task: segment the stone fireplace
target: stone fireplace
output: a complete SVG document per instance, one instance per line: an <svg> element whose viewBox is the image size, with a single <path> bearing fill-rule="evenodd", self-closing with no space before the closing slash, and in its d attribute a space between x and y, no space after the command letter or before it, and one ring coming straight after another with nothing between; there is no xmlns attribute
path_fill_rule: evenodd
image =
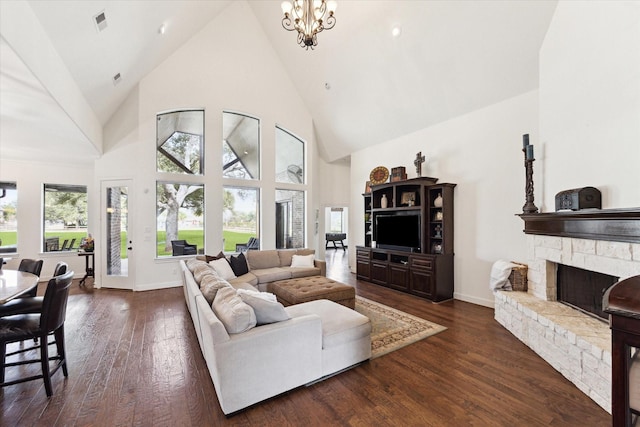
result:
<svg viewBox="0 0 640 427"><path fill-rule="evenodd" d="M640 274L640 209L626 210L606 210L533 214L521 215L525 222L525 231L527 235L528 293L499 291L495 295L495 319L555 368L604 409L611 413L611 337L608 323L561 303L557 301L557 272L559 264L616 277L621 279Z"/></svg>

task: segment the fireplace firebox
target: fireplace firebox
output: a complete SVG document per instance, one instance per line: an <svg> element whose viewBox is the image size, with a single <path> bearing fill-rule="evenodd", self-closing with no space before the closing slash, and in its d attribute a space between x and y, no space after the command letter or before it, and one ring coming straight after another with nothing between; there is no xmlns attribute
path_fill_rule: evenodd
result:
<svg viewBox="0 0 640 427"><path fill-rule="evenodd" d="M604 321L608 321L608 315L603 311L602 302L603 295L607 289L618 281L618 277L579 268L562 264L558 264L557 273L557 300Z"/></svg>

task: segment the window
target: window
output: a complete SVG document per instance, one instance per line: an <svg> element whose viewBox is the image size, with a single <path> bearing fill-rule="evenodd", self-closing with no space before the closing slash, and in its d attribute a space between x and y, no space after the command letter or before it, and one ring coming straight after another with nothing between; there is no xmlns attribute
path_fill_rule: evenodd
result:
<svg viewBox="0 0 640 427"><path fill-rule="evenodd" d="M260 140L259 119L236 113L227 112L223 112L223 178L230 178L252 180L256 180L260 179Z"/></svg>
<svg viewBox="0 0 640 427"><path fill-rule="evenodd" d="M330 217L330 233L344 233L344 208L331 208Z"/></svg>
<svg viewBox="0 0 640 427"><path fill-rule="evenodd" d="M244 248L251 238L259 238L259 188L235 187L225 186L223 192L223 228L224 252L239 252Z"/></svg>
<svg viewBox="0 0 640 427"><path fill-rule="evenodd" d="M304 184L305 180L304 167L305 163L304 142L280 127L276 127L276 132L275 136L276 144L276 182L285 183Z"/></svg>
<svg viewBox="0 0 640 427"><path fill-rule="evenodd" d="M200 253L204 250L204 184L177 183L173 182L157 182L156 191L157 208L156 212L157 224L157 257L172 256ZM193 252L186 253L182 251L171 241L183 240L190 245L194 245Z"/></svg>
<svg viewBox="0 0 640 427"><path fill-rule="evenodd" d="M17 186L15 182L0 182L0 257L5 253L17 253Z"/></svg>
<svg viewBox="0 0 640 427"><path fill-rule="evenodd" d="M157 114L157 172L165 172L198 175L203 175L204 111L200 110L192 111L179 111L161 114Z"/></svg>
<svg viewBox="0 0 640 427"><path fill-rule="evenodd" d="M276 249L295 248L301 248L305 247L305 225L304 221L305 217L305 191L286 190L276 189Z"/></svg>
<svg viewBox="0 0 640 427"><path fill-rule="evenodd" d="M43 252L77 250L81 241L87 234L87 186L56 184L44 184L43 235Z"/></svg>

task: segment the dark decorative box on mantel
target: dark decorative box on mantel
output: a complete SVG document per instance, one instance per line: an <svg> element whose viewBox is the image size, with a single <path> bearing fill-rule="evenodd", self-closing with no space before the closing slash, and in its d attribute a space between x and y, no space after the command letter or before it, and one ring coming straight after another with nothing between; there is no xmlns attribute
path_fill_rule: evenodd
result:
<svg viewBox="0 0 640 427"><path fill-rule="evenodd" d="M525 222L525 233L530 234L580 238L598 240L640 243L640 208L623 208L621 209L606 209L574 211L565 211L548 213L518 214Z"/></svg>
<svg viewBox="0 0 640 427"><path fill-rule="evenodd" d="M556 211L565 210L579 210L592 208L597 209L601 209L601 193L597 188L591 187L584 187L580 188L572 189L559 192L555 197L555 207Z"/></svg>

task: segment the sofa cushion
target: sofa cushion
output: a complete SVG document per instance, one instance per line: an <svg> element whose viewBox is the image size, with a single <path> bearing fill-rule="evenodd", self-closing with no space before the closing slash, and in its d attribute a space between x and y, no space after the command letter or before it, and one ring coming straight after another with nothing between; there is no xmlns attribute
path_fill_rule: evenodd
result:
<svg viewBox="0 0 640 427"><path fill-rule="evenodd" d="M237 257L231 256L229 261L232 269L236 277L241 276L249 272L248 265L244 254L240 253Z"/></svg>
<svg viewBox="0 0 640 427"><path fill-rule="evenodd" d="M238 290L244 289L242 290L256 291L257 293L258 289L256 287L248 283L244 282L236 282L230 285L237 290Z"/></svg>
<svg viewBox="0 0 640 427"><path fill-rule="evenodd" d="M313 249L301 248L303 249L297 249L296 251L296 255L315 255L315 250Z"/></svg>
<svg viewBox="0 0 640 427"><path fill-rule="evenodd" d="M236 290L231 287L225 287L218 290L213 303L212 307L216 315L220 320L229 334L235 334L244 332L256 326L256 318L254 310L237 295Z"/></svg>
<svg viewBox="0 0 640 427"><path fill-rule="evenodd" d="M220 259L213 260L208 264L213 267L220 277L226 280L234 279L236 276L233 271L229 263L224 257Z"/></svg>
<svg viewBox="0 0 640 427"><path fill-rule="evenodd" d="M296 317L309 314L315 314L319 316L322 322L323 344L323 349L331 348L342 345L346 343L356 341L370 335L371 331L371 324L370 319L356 311L331 301L322 299L294 305L284 308L291 317Z"/></svg>
<svg viewBox="0 0 640 427"><path fill-rule="evenodd" d="M271 268L280 266L280 259L277 250L251 250L247 252L246 257L249 268L251 271L261 269Z"/></svg>
<svg viewBox="0 0 640 427"><path fill-rule="evenodd" d="M280 267L287 267L291 265L293 255L295 255L297 251L296 249L282 249L277 251L280 259Z"/></svg>
<svg viewBox="0 0 640 427"><path fill-rule="evenodd" d="M203 265L207 264L205 261L199 260L195 258L192 258L186 261L186 265L190 272L193 273L195 269L198 265Z"/></svg>
<svg viewBox="0 0 640 427"><path fill-rule="evenodd" d="M240 289L236 291L243 301L252 307L256 315L257 325L273 323L283 321L290 319L289 314L284 310L284 306L278 302L276 296L270 293Z"/></svg>
<svg viewBox="0 0 640 427"><path fill-rule="evenodd" d="M236 284L243 283L247 283L254 286L258 285L258 279L256 275L251 272L247 273L234 279L230 279L229 281L235 288Z"/></svg>
<svg viewBox="0 0 640 427"><path fill-rule="evenodd" d="M208 264L206 262L196 266L193 272L193 276L196 283L200 286L203 277L206 275L212 274L218 276L214 269Z"/></svg>
<svg viewBox="0 0 640 427"><path fill-rule="evenodd" d="M291 278L291 274L290 269L286 268L274 267L276 268L267 268L255 270L252 269L252 273L257 277L259 283L266 283L281 280L287 279Z"/></svg>
<svg viewBox="0 0 640 427"><path fill-rule="evenodd" d="M208 274L203 277L200 286L201 293L210 305L212 304L219 289L226 287L232 287L229 283L218 276L213 274Z"/></svg>
<svg viewBox="0 0 640 427"><path fill-rule="evenodd" d="M311 255L293 255L292 260L291 267L300 267L307 268L314 267L314 254L309 254Z"/></svg>
<svg viewBox="0 0 640 427"><path fill-rule="evenodd" d="M316 267L307 268L303 267L288 267L291 274L292 279L305 277L316 276L321 276L321 269Z"/></svg>

